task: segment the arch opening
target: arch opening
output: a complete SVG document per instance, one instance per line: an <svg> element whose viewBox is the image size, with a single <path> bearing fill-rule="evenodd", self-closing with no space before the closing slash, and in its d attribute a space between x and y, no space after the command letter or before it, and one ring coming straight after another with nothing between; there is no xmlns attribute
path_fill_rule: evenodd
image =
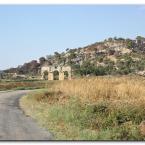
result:
<svg viewBox="0 0 145 145"><path fill-rule="evenodd" d="M68 79L69 75L68 71L64 71L64 79Z"/></svg>
<svg viewBox="0 0 145 145"><path fill-rule="evenodd" d="M59 80L59 71L55 70L53 73L54 80Z"/></svg>
<svg viewBox="0 0 145 145"><path fill-rule="evenodd" d="M43 78L44 80L48 80L48 71L44 71L43 74Z"/></svg>
<svg viewBox="0 0 145 145"><path fill-rule="evenodd" d="M60 80L69 79L70 81L71 77L71 67L69 66L59 66L57 67L53 65L51 66L45 66L41 68L41 73L42 77L41 78L45 80Z"/></svg>

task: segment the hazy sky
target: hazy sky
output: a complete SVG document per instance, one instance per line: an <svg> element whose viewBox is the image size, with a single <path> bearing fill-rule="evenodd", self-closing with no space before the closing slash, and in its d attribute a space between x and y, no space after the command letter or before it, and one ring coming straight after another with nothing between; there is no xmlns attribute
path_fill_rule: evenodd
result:
<svg viewBox="0 0 145 145"><path fill-rule="evenodd" d="M25 62L27 62L33 59L38 59L39 57L54 53L54 51L63 52L66 48L70 48L81 47L93 43L97 41L104 40L105 38L117 36L118 37L126 37L134 38L138 35L145 36L145 5L108 5L56 5L16 5L18 6L10 5L0 5L0 70L5 68L14 67Z"/></svg>

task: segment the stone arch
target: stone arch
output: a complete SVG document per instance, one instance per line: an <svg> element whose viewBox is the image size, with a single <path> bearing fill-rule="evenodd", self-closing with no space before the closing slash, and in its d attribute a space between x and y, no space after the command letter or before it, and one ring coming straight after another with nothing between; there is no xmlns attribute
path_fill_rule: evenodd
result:
<svg viewBox="0 0 145 145"><path fill-rule="evenodd" d="M59 66L53 65L55 66L43 66L41 69L41 70L42 79L44 79L44 72L47 71L48 71L48 80L54 80L55 79L54 74L56 71L59 73L59 78L58 76L59 80L64 80L65 78L65 74L67 71L67 78L70 79L71 79L71 67L69 66Z"/></svg>
<svg viewBox="0 0 145 145"><path fill-rule="evenodd" d="M68 79L71 80L71 67L70 66L66 66L62 68L62 69L63 72L67 72L68 74Z"/></svg>
<svg viewBox="0 0 145 145"><path fill-rule="evenodd" d="M58 70L54 70L53 73L53 79L55 80L59 80L59 71Z"/></svg>
<svg viewBox="0 0 145 145"><path fill-rule="evenodd" d="M43 76L42 76L44 80L48 80L48 73L49 73L46 69L43 73Z"/></svg>
<svg viewBox="0 0 145 145"><path fill-rule="evenodd" d="M68 79L69 74L68 71L64 71L64 79Z"/></svg>
<svg viewBox="0 0 145 145"><path fill-rule="evenodd" d="M41 79L44 79L44 75L46 71L47 71L49 75L49 68L44 66L44 67L41 68Z"/></svg>

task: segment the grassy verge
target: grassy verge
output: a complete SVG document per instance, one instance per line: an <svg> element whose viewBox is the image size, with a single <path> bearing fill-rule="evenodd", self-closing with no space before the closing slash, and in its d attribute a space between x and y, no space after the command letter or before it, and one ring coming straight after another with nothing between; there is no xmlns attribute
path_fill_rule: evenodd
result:
<svg viewBox="0 0 145 145"><path fill-rule="evenodd" d="M90 79L84 79L68 81L59 82L52 86L48 90L50 91L40 91L29 95L22 98L20 102L21 106L25 111L25 113L31 116L38 121L38 123L46 128L54 134L57 140L144 140L145 138L140 133L138 127L141 121L145 120L145 105L144 101L145 93L144 89L145 85L143 79L129 78L98 78L96 79L92 78Z"/></svg>
<svg viewBox="0 0 145 145"><path fill-rule="evenodd" d="M0 91L13 90L22 90L35 89L39 89L48 87L49 83L45 81L1 81L0 84Z"/></svg>

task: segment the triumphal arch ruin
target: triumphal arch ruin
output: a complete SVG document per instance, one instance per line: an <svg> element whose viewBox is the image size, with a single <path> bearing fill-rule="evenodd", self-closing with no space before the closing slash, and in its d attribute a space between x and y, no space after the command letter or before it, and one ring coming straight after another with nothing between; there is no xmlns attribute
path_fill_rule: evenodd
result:
<svg viewBox="0 0 145 145"><path fill-rule="evenodd" d="M67 72L69 81L71 78L71 67L69 66L59 66L53 65L55 66L52 65L50 66L42 66L41 69L41 75L43 80L45 78L45 74L47 71L48 75L48 80L54 80L54 73L56 70L59 74L59 76L58 80L64 80L65 78L65 77L64 73Z"/></svg>

